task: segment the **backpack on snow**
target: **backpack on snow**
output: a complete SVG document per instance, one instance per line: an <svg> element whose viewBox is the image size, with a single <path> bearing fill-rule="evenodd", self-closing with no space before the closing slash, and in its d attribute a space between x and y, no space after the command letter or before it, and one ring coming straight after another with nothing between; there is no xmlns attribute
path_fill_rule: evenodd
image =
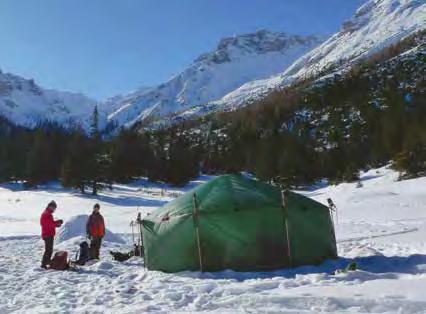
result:
<svg viewBox="0 0 426 314"><path fill-rule="evenodd" d="M68 252L66 251L59 251L55 253L53 258L51 261L49 269L60 270L65 270L69 268L68 257Z"/></svg>
<svg viewBox="0 0 426 314"><path fill-rule="evenodd" d="M110 251L110 253L115 261L123 262L129 259L134 256L142 256L143 258L143 246L142 246L135 244L134 247L134 249L127 253L124 253L116 251Z"/></svg>
<svg viewBox="0 0 426 314"><path fill-rule="evenodd" d="M134 252L132 251L128 253L124 253L116 251L110 251L110 253L115 261L123 262L128 260L129 259L133 256L134 256Z"/></svg>
<svg viewBox="0 0 426 314"><path fill-rule="evenodd" d="M85 241L84 241L80 243L79 246L80 247L76 255L74 263L78 265L85 265L85 264L90 258L89 250L89 246L87 242Z"/></svg>

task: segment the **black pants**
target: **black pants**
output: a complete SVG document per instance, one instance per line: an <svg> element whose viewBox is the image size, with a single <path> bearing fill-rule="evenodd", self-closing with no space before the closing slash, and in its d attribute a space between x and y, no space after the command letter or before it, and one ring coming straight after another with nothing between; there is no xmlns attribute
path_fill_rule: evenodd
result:
<svg viewBox="0 0 426 314"><path fill-rule="evenodd" d="M53 251L54 237L45 237L47 238L43 238L43 239L45 243L45 248L42 260L41 266L44 267L45 267L50 264Z"/></svg>
<svg viewBox="0 0 426 314"><path fill-rule="evenodd" d="M90 258L93 259L99 259L100 249L102 241L102 238L100 237L94 237L91 239L90 250Z"/></svg>

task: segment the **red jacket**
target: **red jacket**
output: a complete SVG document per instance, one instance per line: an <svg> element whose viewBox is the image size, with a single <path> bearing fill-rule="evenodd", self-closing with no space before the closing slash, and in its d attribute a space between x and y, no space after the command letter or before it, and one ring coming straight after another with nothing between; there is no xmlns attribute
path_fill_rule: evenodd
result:
<svg viewBox="0 0 426 314"><path fill-rule="evenodd" d="M86 227L87 234L91 236L92 237L104 237L105 233L105 226L103 216L99 213L93 212L89 217Z"/></svg>
<svg viewBox="0 0 426 314"><path fill-rule="evenodd" d="M41 236L43 239L47 237L51 237L55 236L56 233L55 228L60 226L60 221L55 221L53 218L53 212L50 208L46 208L43 212L40 218L40 223L42 231Z"/></svg>

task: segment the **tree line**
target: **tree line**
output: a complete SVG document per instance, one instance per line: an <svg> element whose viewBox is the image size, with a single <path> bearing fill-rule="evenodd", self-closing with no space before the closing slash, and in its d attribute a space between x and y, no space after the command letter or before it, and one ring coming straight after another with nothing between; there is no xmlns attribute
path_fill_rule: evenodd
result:
<svg viewBox="0 0 426 314"><path fill-rule="evenodd" d="M51 122L41 123L31 130L23 127L14 126L4 118L0 118L0 182L6 182L10 181L23 182L27 188L32 188L53 180L59 180L64 187L79 189L83 193L90 193L97 194L99 190L111 187L114 182L126 183L135 178L146 177L153 181L169 183L175 185L182 185L199 174L198 163L194 153L184 137L176 136L169 132L142 132L132 129L122 129L115 137L109 137L99 130L98 123L98 112L96 107L92 113L90 131L79 128L71 129L66 129L59 125Z"/></svg>

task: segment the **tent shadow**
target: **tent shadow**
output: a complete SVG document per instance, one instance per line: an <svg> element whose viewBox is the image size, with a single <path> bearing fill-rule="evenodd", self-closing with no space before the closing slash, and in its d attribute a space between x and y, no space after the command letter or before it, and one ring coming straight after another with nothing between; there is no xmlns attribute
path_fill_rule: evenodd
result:
<svg viewBox="0 0 426 314"><path fill-rule="evenodd" d="M376 255L363 257L349 258L341 257L335 260L327 260L322 264L315 266L303 266L292 268L261 272L240 272L228 270L217 272L207 272L203 273L197 272L180 272L179 276L189 277L203 279L213 279L222 280L227 279L239 281L243 281L253 279L267 279L280 277L289 279L294 278L298 275L306 275L315 274L322 275L324 279L331 278L335 281L350 281L355 280L362 282L379 279L393 279L397 278L399 274L419 274L426 273L426 255L418 254L407 256L390 256ZM354 271L345 272L335 275L336 271L345 269L351 262L356 262L358 270Z"/></svg>

